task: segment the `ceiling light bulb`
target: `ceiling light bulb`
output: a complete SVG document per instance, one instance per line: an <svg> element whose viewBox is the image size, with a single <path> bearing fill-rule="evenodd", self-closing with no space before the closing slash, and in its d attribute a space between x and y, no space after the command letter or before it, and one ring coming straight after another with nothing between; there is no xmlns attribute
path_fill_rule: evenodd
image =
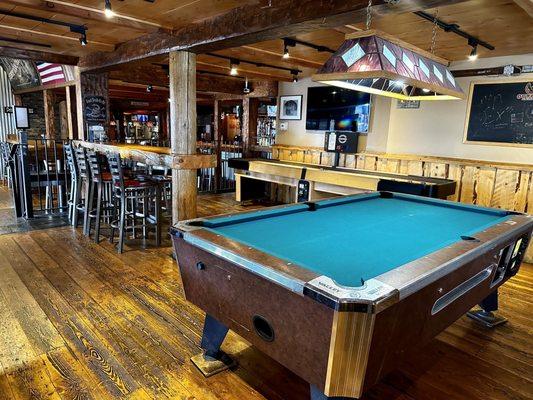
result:
<svg viewBox="0 0 533 400"><path fill-rule="evenodd" d="M286 59L290 58L290 54L287 46L285 44L283 58Z"/></svg>
<svg viewBox="0 0 533 400"><path fill-rule="evenodd" d="M298 77L297 75L293 75L293 77L292 82L294 83L298 82Z"/></svg>
<svg viewBox="0 0 533 400"><path fill-rule="evenodd" d="M83 34L80 38L79 40L82 46L86 46L87 44L87 38L85 34Z"/></svg>
<svg viewBox="0 0 533 400"><path fill-rule="evenodd" d="M237 69L235 65L231 65L230 70L230 75L235 76L239 73L238 72Z"/></svg>
<svg viewBox="0 0 533 400"><path fill-rule="evenodd" d="M430 89L424 88L421 90L425 93L429 93L430 91Z"/></svg>
<svg viewBox="0 0 533 400"><path fill-rule="evenodd" d="M115 14L112 9L110 0L105 0L105 6L104 13L107 18L111 18L115 16Z"/></svg>
<svg viewBox="0 0 533 400"><path fill-rule="evenodd" d="M477 51L477 45L478 44L474 45L468 58L469 58L470 61L474 61L478 58Z"/></svg>

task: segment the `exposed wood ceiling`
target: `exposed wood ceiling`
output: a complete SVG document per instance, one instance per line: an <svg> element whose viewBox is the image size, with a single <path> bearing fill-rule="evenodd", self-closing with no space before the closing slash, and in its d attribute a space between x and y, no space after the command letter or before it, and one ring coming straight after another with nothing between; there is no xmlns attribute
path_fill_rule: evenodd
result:
<svg viewBox="0 0 533 400"><path fill-rule="evenodd" d="M73 33L66 27L0 14L0 46L81 57L98 52L111 53L122 43L150 35L158 35L177 31L193 23L207 25L212 18L227 14L239 7L261 10L268 7L268 0L156 0L152 3L144 0L111 1L117 17L108 20L103 14L103 0L0 0L0 10L17 12L86 26L89 44L83 48L79 42L79 34ZM448 5L424 11L433 14L438 10L438 18L446 22L457 24L461 29L495 46L492 52L479 46L478 53L480 57L533 53L533 22L530 0L470 0L466 1L450 0ZM299 76L310 76L331 54L299 45L290 48L291 58L282 60L283 40L276 39L214 51L218 55L259 62L302 71ZM375 0L376 9L371 26L394 35L423 49L429 49L431 40L432 24L409 12L391 15L378 15L378 11L384 9L383 1ZM292 36L303 41L336 49L342 41L345 33L364 28L363 23L353 23L334 26L328 29L318 29ZM453 61L465 59L470 51L467 40L452 33L438 30L436 49L437 55ZM255 79L291 80L291 72L265 67L257 67L252 64L242 63L237 67L240 75ZM229 74L229 61L204 54L198 54L198 70ZM51 48L2 41L1 37L34 42ZM167 63L166 55L161 55L145 61L145 63ZM444 1L431 0L422 3L429 4L444 4ZM271 0L275 6L292 1ZM6 48L0 47L0 55L10 55ZM402 0L400 4L413 4L412 0Z"/></svg>

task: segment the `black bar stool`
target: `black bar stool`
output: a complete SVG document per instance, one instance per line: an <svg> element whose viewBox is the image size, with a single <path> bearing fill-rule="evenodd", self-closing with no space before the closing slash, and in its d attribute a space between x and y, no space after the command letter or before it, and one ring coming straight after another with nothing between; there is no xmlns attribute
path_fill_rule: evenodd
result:
<svg viewBox="0 0 533 400"><path fill-rule="evenodd" d="M78 181L75 210L73 217L73 225L76 229L78 226L79 216L80 212L84 214L84 220L87 213L87 200L89 196L90 182L90 171L86 155L86 151L85 148L80 146L75 149L74 153L77 167L78 177ZM85 233L85 223L84 225L84 235Z"/></svg>
<svg viewBox="0 0 533 400"><path fill-rule="evenodd" d="M66 157L67 161L67 165L70 173L70 188L68 200L67 202L68 206L68 217L71 225L74 225L74 216L78 211L76 207L79 202L80 192L79 186L81 186L78 177L78 170L76 160L75 161L74 149L71 143L67 143L64 147Z"/></svg>
<svg viewBox="0 0 533 400"><path fill-rule="evenodd" d="M122 167L120 155L115 153L107 154L112 180L113 193L116 205L113 220L111 223L111 236L110 240L113 244L115 229L119 229L119 238L117 248L119 253L123 253L124 236L126 230L132 230L134 234L136 228L142 228L143 233L143 237L147 238L147 229L150 224L155 228L156 245L159 246L161 242L161 209L160 205L161 195L160 184L150 179L125 179ZM139 218L143 224L136 225Z"/></svg>
<svg viewBox="0 0 533 400"><path fill-rule="evenodd" d="M84 227L85 234L90 237L92 225L92 219L95 219L95 234L94 241L99 244L101 222L103 218L110 222L110 219L114 213L114 203L111 189L112 185L112 178L110 173L103 171L101 163L101 157L95 152L91 150L86 150L86 157L90 170L91 176L89 184L90 185L87 202L89 211L86 215ZM96 190L96 206L94 199Z"/></svg>

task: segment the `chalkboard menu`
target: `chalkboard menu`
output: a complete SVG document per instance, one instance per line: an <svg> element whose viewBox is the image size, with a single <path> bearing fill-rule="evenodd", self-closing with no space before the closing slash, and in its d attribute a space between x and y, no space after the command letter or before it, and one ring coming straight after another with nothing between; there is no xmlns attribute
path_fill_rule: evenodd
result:
<svg viewBox="0 0 533 400"><path fill-rule="evenodd" d="M533 144L533 78L519 81L511 80L494 82L472 83L470 90L469 107L467 114L465 137L465 141L477 143L482 142L494 144L505 144L529 146Z"/></svg>
<svg viewBox="0 0 533 400"><path fill-rule="evenodd" d="M84 112L86 120L90 122L105 122L107 119L107 105L105 97L101 96L93 96L87 95L84 99L85 106L84 108Z"/></svg>

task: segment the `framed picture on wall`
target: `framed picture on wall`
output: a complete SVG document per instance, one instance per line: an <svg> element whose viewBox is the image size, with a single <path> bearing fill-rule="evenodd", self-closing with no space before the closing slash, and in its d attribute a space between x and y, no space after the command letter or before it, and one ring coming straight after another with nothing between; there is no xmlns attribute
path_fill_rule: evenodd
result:
<svg viewBox="0 0 533 400"><path fill-rule="evenodd" d="M471 83L470 88L464 134L464 143L475 144L484 144L506 146L533 147L533 79L521 77L490 80Z"/></svg>
<svg viewBox="0 0 533 400"><path fill-rule="evenodd" d="M302 116L302 95L295 95L291 96L280 96L279 109L279 118L282 120L301 120Z"/></svg>

